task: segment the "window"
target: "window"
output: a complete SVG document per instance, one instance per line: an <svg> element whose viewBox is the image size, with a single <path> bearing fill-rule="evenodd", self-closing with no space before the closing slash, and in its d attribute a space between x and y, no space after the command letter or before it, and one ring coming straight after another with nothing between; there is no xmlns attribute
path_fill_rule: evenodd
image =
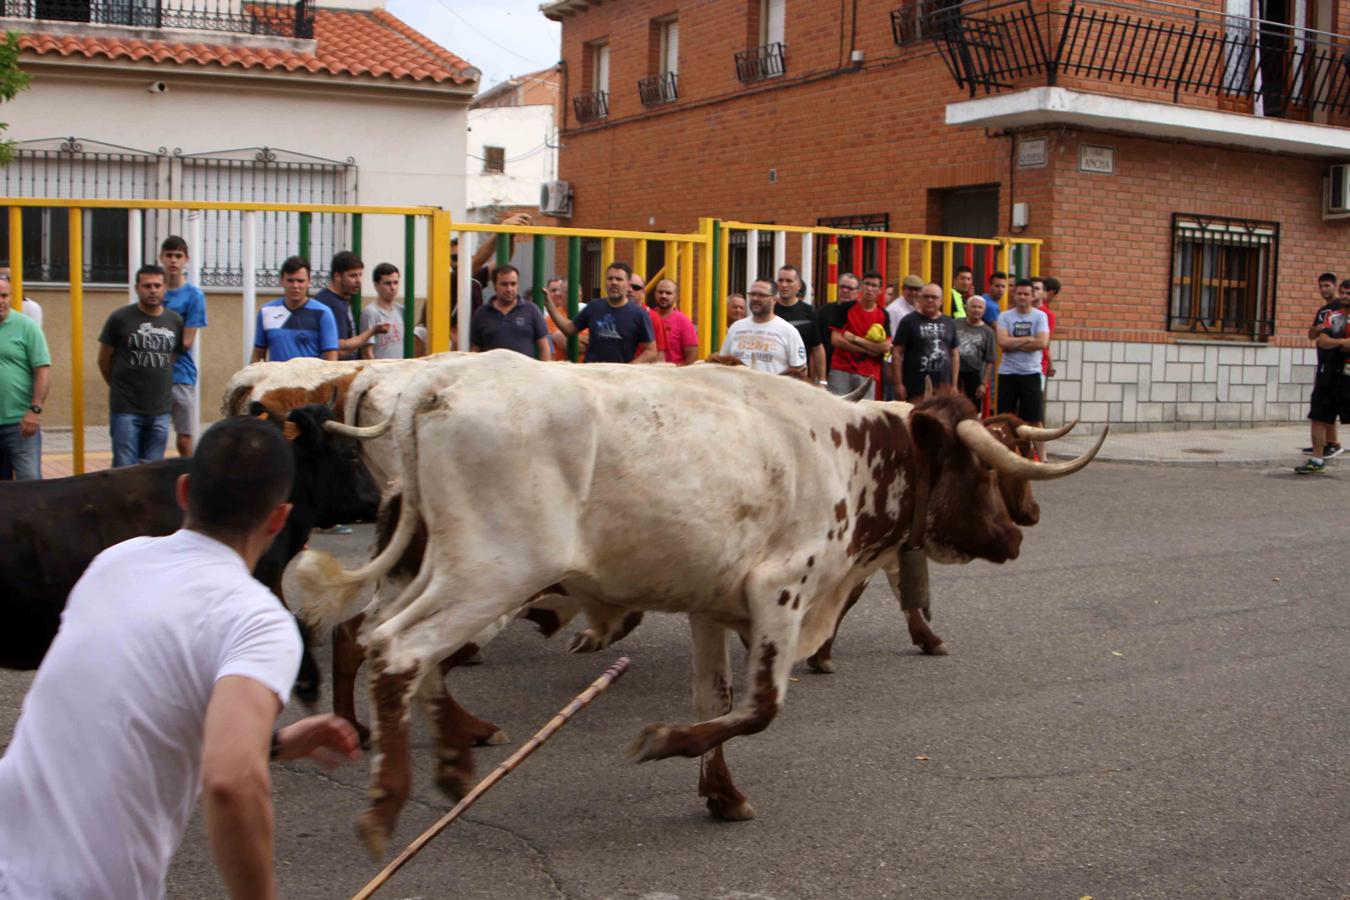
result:
<svg viewBox="0 0 1350 900"><path fill-rule="evenodd" d="M785 38L785 8L786 0L760 0L760 27L759 46L765 46L777 43L783 43Z"/></svg>
<svg viewBox="0 0 1350 900"><path fill-rule="evenodd" d="M1200 335L1231 336L1260 341L1268 340L1274 331L1274 293L1278 261L1279 223L1240 220L1189 214L1172 215L1172 265L1167 329Z"/></svg>
<svg viewBox="0 0 1350 900"><path fill-rule="evenodd" d="M728 291L745 294L748 290L748 265L747 254L748 232L738 229L732 231L728 239ZM758 245L756 249L757 279L773 282L776 276L774 268L774 233L770 231L760 231L758 237Z"/></svg>
<svg viewBox="0 0 1350 900"><path fill-rule="evenodd" d="M638 84L640 101L646 106L650 107L672 102L678 98L679 23L675 18L652 21L649 63L649 71L654 73L639 80Z"/></svg>
<svg viewBox="0 0 1350 900"><path fill-rule="evenodd" d="M607 43L593 45L592 52L591 87L593 92L609 92L610 47Z"/></svg>
<svg viewBox="0 0 1350 900"><path fill-rule="evenodd" d="M597 42L586 45L585 92L573 97L573 106L578 122L585 123L605 118L609 115L609 75L610 49L607 42Z"/></svg>
<svg viewBox="0 0 1350 900"><path fill-rule="evenodd" d="M487 174L499 174L504 173L505 163L505 149L501 147L485 146L483 150L483 162L482 173Z"/></svg>
<svg viewBox="0 0 1350 900"><path fill-rule="evenodd" d="M679 20L672 19L661 22L658 27L659 39L659 56L657 74L677 74L679 70L678 64L679 50Z"/></svg>
<svg viewBox="0 0 1350 900"><path fill-rule="evenodd" d="M785 71L785 0L759 0L759 7L752 7L756 13L751 19L751 30L748 37L752 45L749 49L736 53L735 58L738 79L746 84L783 75Z"/></svg>

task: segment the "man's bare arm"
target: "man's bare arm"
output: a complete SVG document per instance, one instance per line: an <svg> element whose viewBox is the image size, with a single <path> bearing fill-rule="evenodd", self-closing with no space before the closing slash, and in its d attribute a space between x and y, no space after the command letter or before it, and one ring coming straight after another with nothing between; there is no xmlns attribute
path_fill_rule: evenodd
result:
<svg viewBox="0 0 1350 900"><path fill-rule="evenodd" d="M275 896L273 861L273 818L267 756L272 730L282 705L270 688L251 678L231 675L217 681L207 708L202 755L202 804L207 834L215 860L231 898L270 898Z"/></svg>

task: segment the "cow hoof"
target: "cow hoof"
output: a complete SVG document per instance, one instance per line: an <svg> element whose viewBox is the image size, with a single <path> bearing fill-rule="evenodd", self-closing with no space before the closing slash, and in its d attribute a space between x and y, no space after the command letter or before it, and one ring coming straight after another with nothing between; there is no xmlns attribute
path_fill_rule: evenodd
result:
<svg viewBox="0 0 1350 900"><path fill-rule="evenodd" d="M941 656L950 655L946 643L941 641L934 645L921 647L924 655L937 656Z"/></svg>
<svg viewBox="0 0 1350 900"><path fill-rule="evenodd" d="M709 796L706 801L708 810L713 818L723 821L746 821L754 818L756 814L750 803L743 798L722 798Z"/></svg>
<svg viewBox="0 0 1350 900"><path fill-rule="evenodd" d="M811 656L807 661L809 668L813 671L820 674L833 674L836 670L835 664L829 659L825 659L821 660Z"/></svg>
<svg viewBox="0 0 1350 900"><path fill-rule="evenodd" d="M632 747L630 753L638 763L665 758L671 755L670 739L675 730L668 726L653 724L644 728Z"/></svg>
<svg viewBox="0 0 1350 900"><path fill-rule="evenodd" d="M378 861L384 858L390 833L389 827L379 820L373 811L367 811L359 818L357 829L360 838L373 860Z"/></svg>
<svg viewBox="0 0 1350 900"><path fill-rule="evenodd" d="M599 638L588 629L577 634L573 640L569 648L569 652L574 653L587 653L596 652L604 648Z"/></svg>
<svg viewBox="0 0 1350 900"><path fill-rule="evenodd" d="M504 731L498 729L487 737L476 741L476 746L498 746L506 744L511 741Z"/></svg>
<svg viewBox="0 0 1350 900"><path fill-rule="evenodd" d="M458 770L446 766L441 768L438 772L435 779L436 787L452 802L457 803L464 798L472 787L469 777Z"/></svg>

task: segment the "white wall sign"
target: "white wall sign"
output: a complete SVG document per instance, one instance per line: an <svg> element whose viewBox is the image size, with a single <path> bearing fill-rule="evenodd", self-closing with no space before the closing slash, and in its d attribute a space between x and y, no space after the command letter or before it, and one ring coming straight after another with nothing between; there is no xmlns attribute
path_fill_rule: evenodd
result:
<svg viewBox="0 0 1350 900"><path fill-rule="evenodd" d="M1043 137L1018 140L1018 147L1017 164L1019 168L1037 168L1046 167L1048 160L1048 139Z"/></svg>
<svg viewBox="0 0 1350 900"><path fill-rule="evenodd" d="M1079 162L1079 171L1100 174L1114 175L1115 170L1115 147L1087 145L1080 145Z"/></svg>

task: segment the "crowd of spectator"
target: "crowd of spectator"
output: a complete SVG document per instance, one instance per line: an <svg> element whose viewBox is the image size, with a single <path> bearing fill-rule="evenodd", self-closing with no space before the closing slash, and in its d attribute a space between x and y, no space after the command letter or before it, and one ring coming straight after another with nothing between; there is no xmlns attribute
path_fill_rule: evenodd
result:
<svg viewBox="0 0 1350 900"><path fill-rule="evenodd" d="M808 302L798 268L784 264L773 281L760 280L725 299L726 335L718 351L760 371L796 376L842 396L870 383L876 399L916 401L937 386L955 386L986 415L997 376L997 411L1016 413L1028 422L1042 423L1045 380L1054 375L1048 347L1060 283L1054 278L1018 280L1007 310L1008 275L995 271L979 295L969 266L954 269L951 293L912 274L889 286L878 271L838 275L838 303ZM498 238L488 234L470 259L470 351L507 349L542 360L567 360L571 338L576 340L581 362L688 365L699 359L697 326L678 307L680 285L663 276L650 285L624 261L613 261L604 272L604 295L586 302L572 318L566 312L570 285L561 276L547 279L541 305L528 296L519 269L508 263L488 269ZM206 299L200 288L186 280L190 252L183 238L170 235L161 246L157 265L142 266L134 275L137 302L113 311L100 332L99 370L108 386L113 466L161 460L172 428L179 456L190 456L196 421L196 368L191 352L199 330L207 326ZM327 283L311 297L310 261L293 255L279 267L280 296L261 305L254 320L252 361L283 361L299 357L339 360L404 358L407 349L400 269L382 261L370 273L374 293L354 316L352 303L362 292L366 264L356 253L343 249L331 259ZM40 478L41 413L49 387L50 356L41 329L41 307L25 298L22 315L10 309L8 275L0 268L0 477ZM1314 419L1313 448L1326 444L1325 456L1340 453L1333 424ZM425 306L412 333L413 356L426 355L428 348ZM451 277L452 324L456 322L460 278ZM502 225L530 225L528 214L503 219ZM1313 407L1321 415L1327 402L1316 392ZM1332 311L1330 304L1319 312L1319 323ZM460 257L452 241L452 266Z"/></svg>

